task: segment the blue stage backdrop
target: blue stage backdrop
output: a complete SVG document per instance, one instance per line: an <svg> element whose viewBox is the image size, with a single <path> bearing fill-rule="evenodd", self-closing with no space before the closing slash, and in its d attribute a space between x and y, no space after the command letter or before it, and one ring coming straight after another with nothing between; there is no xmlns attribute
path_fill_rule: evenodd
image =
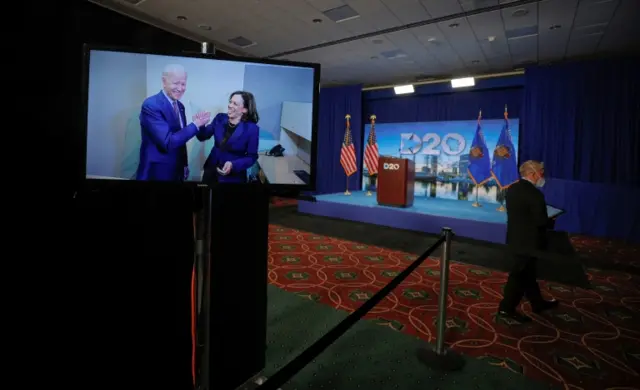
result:
<svg viewBox="0 0 640 390"><path fill-rule="evenodd" d="M475 201L475 186L468 174L471 147L478 125L477 120L464 121L391 123L376 124L375 128L380 156L391 156L412 159L416 167L416 180L414 191L416 197L430 197L468 201ZM504 119L498 120L484 120L480 122L485 141L492 160L502 130L505 123ZM500 203L502 195L494 178L480 185L478 193L480 202ZM519 134L519 120L510 118L509 122L516 163L517 164L517 149ZM363 190L375 190L375 180L371 180L365 167L363 174ZM365 128L365 140L367 139L372 125L368 124Z"/></svg>

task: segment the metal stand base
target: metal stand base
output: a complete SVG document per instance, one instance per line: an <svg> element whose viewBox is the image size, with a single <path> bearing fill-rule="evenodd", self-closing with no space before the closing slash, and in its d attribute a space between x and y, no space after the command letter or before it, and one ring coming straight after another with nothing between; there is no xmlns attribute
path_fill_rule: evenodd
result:
<svg viewBox="0 0 640 390"><path fill-rule="evenodd" d="M438 354L434 349L428 348L421 348L417 350L418 360L429 367L438 371L457 371L462 369L465 365L465 360L463 356L449 349L445 349L443 354Z"/></svg>

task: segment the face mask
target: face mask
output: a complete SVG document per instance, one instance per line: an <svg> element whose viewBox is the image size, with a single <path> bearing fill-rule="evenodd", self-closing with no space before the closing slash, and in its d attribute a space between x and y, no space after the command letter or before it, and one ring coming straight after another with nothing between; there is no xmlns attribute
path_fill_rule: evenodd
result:
<svg viewBox="0 0 640 390"><path fill-rule="evenodd" d="M542 178L536 183L536 187L541 188L545 185L545 180L546 179Z"/></svg>

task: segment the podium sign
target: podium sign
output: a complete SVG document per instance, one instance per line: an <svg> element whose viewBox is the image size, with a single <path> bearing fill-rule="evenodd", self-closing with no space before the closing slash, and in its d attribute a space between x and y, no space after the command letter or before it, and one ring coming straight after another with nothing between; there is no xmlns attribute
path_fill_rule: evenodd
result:
<svg viewBox="0 0 640 390"><path fill-rule="evenodd" d="M414 195L415 169L415 165L412 160L390 157L380 157L378 164L379 170L377 184L377 201L379 205L402 207L409 207L413 205Z"/></svg>

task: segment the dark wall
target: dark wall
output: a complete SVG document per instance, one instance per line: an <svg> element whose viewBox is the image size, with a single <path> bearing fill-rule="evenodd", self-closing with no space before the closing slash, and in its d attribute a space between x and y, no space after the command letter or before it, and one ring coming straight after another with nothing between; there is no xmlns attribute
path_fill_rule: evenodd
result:
<svg viewBox="0 0 640 390"><path fill-rule="evenodd" d="M21 58L22 64L33 68L22 81L33 85L22 117L27 128L23 135L36 134L36 138L22 141L37 148L29 151L34 168L28 172L44 183L37 191L25 191L37 217L27 221L37 233L34 256L47 274L47 285L44 305L53 304L55 315L42 320L72 325L43 327L42 336L58 346L49 348L58 352L51 364L58 359L61 351L75 358L68 365L74 368L64 383L95 384L143 388L166 387L185 390L191 386L190 289L193 248L191 194L183 191L162 194L109 192L105 193L81 193L74 199L83 145L82 108L82 44L97 43L116 46L198 51L201 44L181 38L84 1L42 4L31 24L38 27L35 49L29 64Z"/></svg>

